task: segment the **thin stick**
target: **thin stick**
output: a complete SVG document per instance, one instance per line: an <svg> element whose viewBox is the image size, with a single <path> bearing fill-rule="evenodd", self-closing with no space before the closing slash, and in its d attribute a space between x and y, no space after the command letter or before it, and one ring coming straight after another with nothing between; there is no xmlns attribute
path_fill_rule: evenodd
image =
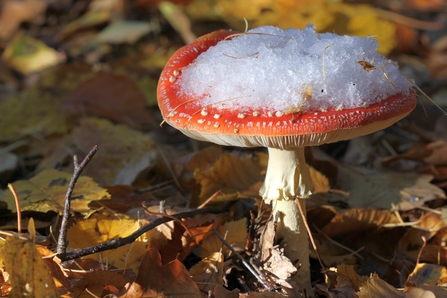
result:
<svg viewBox="0 0 447 298"><path fill-rule="evenodd" d="M128 236L123 238L114 239L104 243L98 245L76 250L70 252L66 252L56 255L63 261L71 260L82 257L88 255L100 252L117 248L133 242L139 237L148 231L164 223L171 221L173 219L166 217L160 217L145 225L140 228ZM193 217L199 214L210 213L222 213L225 211L222 209L213 208L209 207L199 209L195 209L190 211L182 212L176 214L172 214L171 216L178 219L183 218Z"/></svg>
<svg viewBox="0 0 447 298"><path fill-rule="evenodd" d="M8 182L8 187L12 194L13 194L15 201L17 212L17 219L18 223L17 225L18 233L21 233L22 227L22 218L20 201L19 197L13 185L9 183Z"/></svg>
<svg viewBox="0 0 447 298"><path fill-rule="evenodd" d="M219 190L217 191L212 195L204 202L199 206L196 208L200 209L203 208L207 205L213 200L220 194L222 193L222 190Z"/></svg>
<svg viewBox="0 0 447 298"><path fill-rule="evenodd" d="M146 213L150 215L156 215L165 217L170 218L170 219L175 221L179 224L184 228L186 233L191 237L192 241L194 241L195 243L194 237L185 223L184 223L179 219L173 216L166 213L156 212L149 210L145 203L143 202L142 206Z"/></svg>
<svg viewBox="0 0 447 298"><path fill-rule="evenodd" d="M67 243L66 238L67 234L68 222L70 215L70 206L71 196L76 183L81 173L86 166L90 161L95 154L99 150L98 146L95 145L79 165L77 155L73 155L74 168L74 172L71 180L68 187L65 197L64 208L59 236L57 244L57 249L56 251L58 255L66 252Z"/></svg>
<svg viewBox="0 0 447 298"><path fill-rule="evenodd" d="M267 290L270 291L274 290L274 287L266 280L259 275L252 267L227 241L214 229L212 229L212 231L222 242L226 247L232 251L232 253L236 255L250 272L255 277L256 277Z"/></svg>
<svg viewBox="0 0 447 298"><path fill-rule="evenodd" d="M306 228L309 238L315 251L321 267L322 267L324 271L322 272L326 272L327 270L326 266L323 263L320 257L316 244L314 240L308 224L303 210L298 198L296 198L295 201L297 205L300 212L300 215Z"/></svg>

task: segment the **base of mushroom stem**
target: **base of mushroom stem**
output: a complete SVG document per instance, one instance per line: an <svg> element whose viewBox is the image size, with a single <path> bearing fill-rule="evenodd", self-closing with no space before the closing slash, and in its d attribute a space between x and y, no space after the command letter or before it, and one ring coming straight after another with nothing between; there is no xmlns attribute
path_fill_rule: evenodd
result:
<svg viewBox="0 0 447 298"><path fill-rule="evenodd" d="M277 218L277 233L283 240L284 254L297 266L298 272L291 278L299 287L300 291L305 290L309 295L313 292L310 277L309 244L307 231L304 222L305 218L302 218L299 209L295 200L288 200L280 199L272 202L273 215ZM304 213L306 209L306 199L298 199L303 210Z"/></svg>

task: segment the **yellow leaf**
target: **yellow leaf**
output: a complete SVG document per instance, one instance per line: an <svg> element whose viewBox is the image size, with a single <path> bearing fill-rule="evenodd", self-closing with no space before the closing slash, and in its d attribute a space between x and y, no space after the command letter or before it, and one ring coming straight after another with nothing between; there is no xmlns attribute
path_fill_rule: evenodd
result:
<svg viewBox="0 0 447 298"><path fill-rule="evenodd" d="M102 185L113 185L117 184L130 185L137 177L141 172L149 170L156 162L158 153L149 135L132 129L124 125L114 124L108 120L93 118L84 118L80 121L80 125L73 130L70 135L56 143L48 149L40 165L38 170L53 168L57 164L61 164L65 159L70 157L67 148L80 157L85 156L94 145L97 145L100 149L83 172L85 175L89 176ZM73 163L69 163L64 169L68 172L72 172Z"/></svg>
<svg viewBox="0 0 447 298"><path fill-rule="evenodd" d="M223 265L224 257L221 252L215 252L192 267L189 271L192 278L200 288L202 292L206 293L210 290L212 291L216 285L224 285L223 275L224 271Z"/></svg>
<svg viewBox="0 0 447 298"><path fill-rule="evenodd" d="M314 189L312 192L313 194L318 193L326 193L330 190L329 182L328 178L323 174L311 166L309 166L310 173L312 180L314 184Z"/></svg>
<svg viewBox="0 0 447 298"><path fill-rule="evenodd" d="M246 233L246 226L247 222L246 217L237 221L228 222L218 228L217 231L229 244L243 249L245 247L247 231ZM222 254L229 250L221 241L216 235L212 234L210 236L204 239L199 247L199 254L203 259L222 249Z"/></svg>
<svg viewBox="0 0 447 298"><path fill-rule="evenodd" d="M18 237L8 237L2 252L4 265L6 270L9 274L9 278L12 288L9 297L60 297L48 268L35 246L31 241L19 239Z"/></svg>
<svg viewBox="0 0 447 298"><path fill-rule="evenodd" d="M44 69L58 64L62 59L60 54L55 50L49 47L44 43L29 36L26 36L21 33L19 33L8 43L1 58L13 68L26 75L35 72L40 71Z"/></svg>
<svg viewBox="0 0 447 298"><path fill-rule="evenodd" d="M61 99L38 90L37 88L32 88L22 92L18 96L10 98L0 103L0 110L4 112L0 120L0 141L14 141L22 138L26 136L36 135L43 137L52 134L62 134L66 132L69 127L66 114L54 108L60 104Z"/></svg>
<svg viewBox="0 0 447 298"><path fill-rule="evenodd" d="M201 191L199 196L202 201L206 200L217 191L221 190L223 194L216 197L215 201L229 200L244 197L255 197L259 196L259 189L264 178L263 171L266 167L267 161L267 154L258 154L254 157L250 155L245 155L238 157L232 154L223 154L210 170L205 170L197 169L194 173L194 177L201 186Z"/></svg>
<svg viewBox="0 0 447 298"><path fill-rule="evenodd" d="M54 170L46 170L39 173L29 180L20 180L13 183L15 188L18 193L20 199L22 211L29 210L41 212L54 211L62 213L64 204L65 196L72 174L59 171ZM91 200L97 200L107 198L111 198L109 194L90 178L82 175L78 180L72 195L71 206L71 210L85 214L92 212L88 206ZM3 200L8 204L8 208L15 212L17 212L13 196L10 192L6 192Z"/></svg>
<svg viewBox="0 0 447 298"><path fill-rule="evenodd" d="M136 231L139 227L138 221L131 219L113 219L105 218L96 214L88 219L80 221L76 224L68 229L67 234L67 238L70 248L83 248L100 244L110 240L125 237ZM133 269L136 273L142 257L146 254L147 244L140 237L134 242L115 249L106 251L87 256L89 257L120 269Z"/></svg>

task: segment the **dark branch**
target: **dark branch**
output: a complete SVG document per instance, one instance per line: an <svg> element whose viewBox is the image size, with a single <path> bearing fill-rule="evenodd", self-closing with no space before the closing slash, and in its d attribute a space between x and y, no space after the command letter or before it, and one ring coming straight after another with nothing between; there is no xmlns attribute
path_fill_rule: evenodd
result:
<svg viewBox="0 0 447 298"><path fill-rule="evenodd" d="M73 157L74 167L74 172L71 180L68 187L65 197L64 208L62 218L61 226L58 239L57 246L57 254L64 254L66 251L67 243L66 238L67 232L68 220L70 216L70 206L71 196L76 183L82 171L90 161L95 154L99 150L98 146L95 145L81 163L81 164L78 163L78 159L76 155Z"/></svg>
<svg viewBox="0 0 447 298"><path fill-rule="evenodd" d="M132 243L139 237L143 234L161 224L171 221L173 219L166 217L161 217L143 226L129 236L122 238L112 240L98 245L76 250L66 253L58 253L57 256L63 261L71 260L92 254L108 250L113 249ZM172 214L171 216L179 219L182 218L192 217L199 214L210 213L223 213L225 210L216 208L207 207L200 209L195 209L190 211L182 212L176 214Z"/></svg>

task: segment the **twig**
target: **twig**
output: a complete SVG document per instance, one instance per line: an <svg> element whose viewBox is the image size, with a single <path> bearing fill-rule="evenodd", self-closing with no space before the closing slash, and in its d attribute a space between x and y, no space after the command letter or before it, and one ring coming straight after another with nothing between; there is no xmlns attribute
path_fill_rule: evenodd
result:
<svg viewBox="0 0 447 298"><path fill-rule="evenodd" d="M123 238L114 239L104 243L98 245L76 250L69 252L64 252L57 255L62 261L70 260L82 257L88 255L100 252L117 248L133 242L139 237L143 234L152 229L164 223L171 221L173 219L165 217L161 217L143 226L128 236ZM176 219L191 217L195 216L199 214L210 213L222 213L225 211L222 209L207 207L208 208L196 209L190 211L182 212L175 214L170 215Z"/></svg>
<svg viewBox="0 0 447 298"><path fill-rule="evenodd" d="M156 212L149 210L144 201L142 205L142 206L146 213L150 215L156 215L169 218L172 220L176 221L179 224L184 228L186 233L190 236L193 241L195 242L194 237L185 223L184 223L179 219L173 216L166 213L166 208L161 206L163 201L161 201L160 204L160 208L164 208L164 212Z"/></svg>
<svg viewBox="0 0 447 298"><path fill-rule="evenodd" d="M98 146L95 145L79 165L77 155L73 155L74 168L74 172L71 180L68 187L65 197L64 208L62 218L61 226L58 239L57 245L57 249L56 251L58 255L63 254L66 252L67 243L66 239L68 223L68 220L70 216L70 203L72 193L76 183L82 171L90 161L95 154L99 150Z"/></svg>
<svg viewBox="0 0 447 298"><path fill-rule="evenodd" d="M307 220L302 207L300 203L300 199L296 197L295 201L299 209L301 218L302 218L304 224L310 240L315 251L316 255L323 270L323 272L327 272L327 268L326 267L323 263L320 256L315 242L309 226L307 222Z"/></svg>
<svg viewBox="0 0 447 298"><path fill-rule="evenodd" d="M257 273L252 267L227 241L214 229L212 229L212 231L222 242L226 247L232 251L232 253L236 255L255 278L257 278L265 288L269 291L273 291L274 287L266 280ZM198 209L201 210L203 209Z"/></svg>
<svg viewBox="0 0 447 298"><path fill-rule="evenodd" d="M222 193L222 190L219 190L217 191L204 202L199 206L196 208L200 209L204 207L217 197L218 195Z"/></svg>
<svg viewBox="0 0 447 298"><path fill-rule="evenodd" d="M18 223L17 225L18 233L21 233L22 227L22 217L20 201L19 197L17 193L17 192L12 184L8 183L8 187L11 192L12 193L15 200L16 207L17 213L17 219Z"/></svg>

